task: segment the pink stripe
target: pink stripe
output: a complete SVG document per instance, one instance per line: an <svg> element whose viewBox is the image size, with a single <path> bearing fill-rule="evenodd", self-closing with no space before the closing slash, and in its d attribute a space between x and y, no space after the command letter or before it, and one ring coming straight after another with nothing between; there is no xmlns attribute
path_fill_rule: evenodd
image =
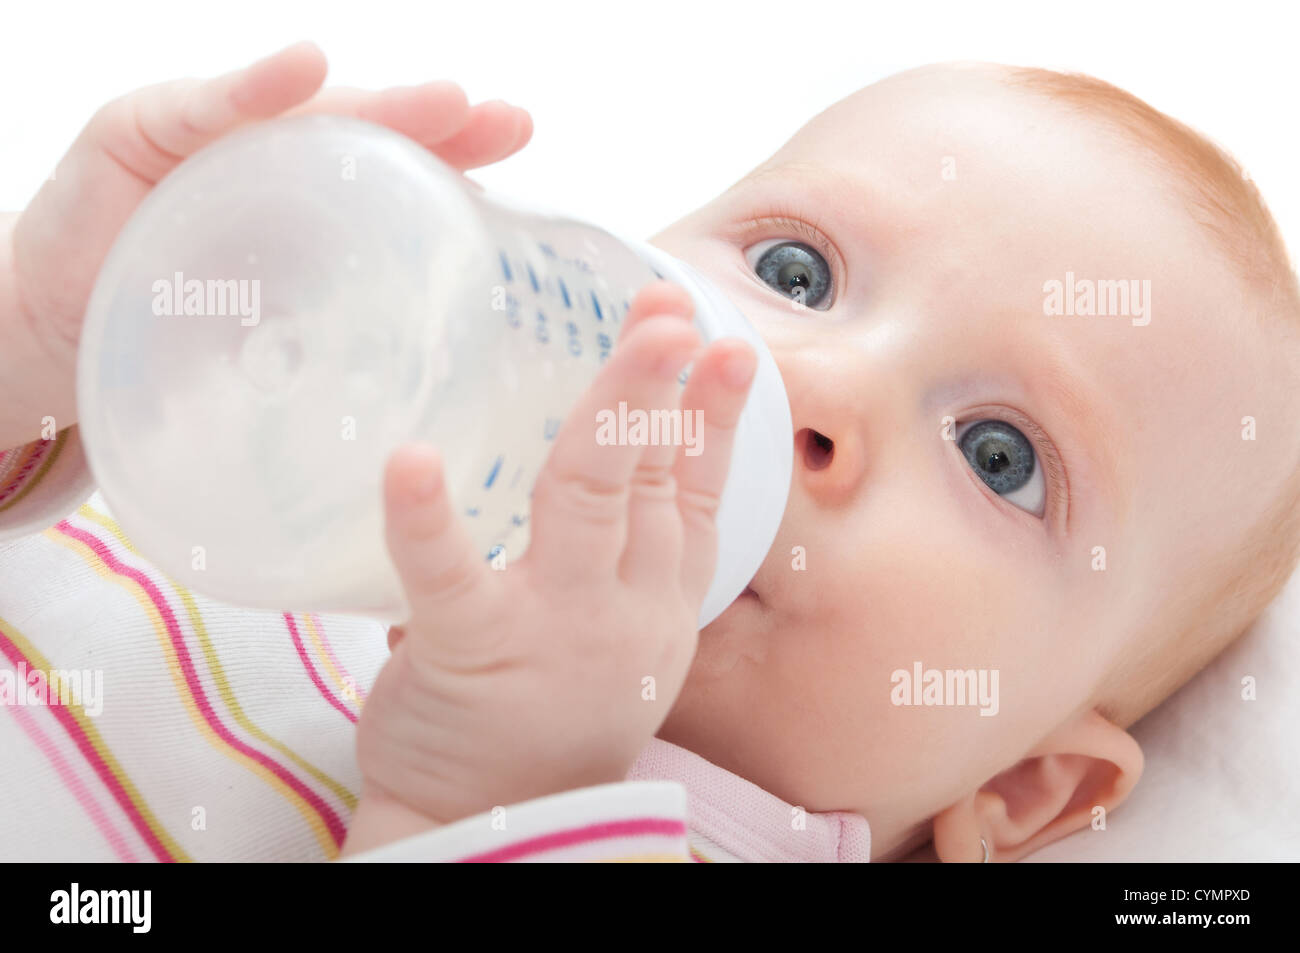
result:
<svg viewBox="0 0 1300 953"><path fill-rule="evenodd" d="M649 835L638 835L631 837L615 837L602 841L599 845L583 842L573 846L551 848L523 859L523 862L562 863L585 863L597 861L615 861L626 862L645 857L652 857L657 861L671 859L686 863L687 857L682 848L681 840L678 836L660 837Z"/></svg>
<svg viewBox="0 0 1300 953"><path fill-rule="evenodd" d="M685 837L686 829L684 821L662 818L639 818L593 824L552 833L528 839L491 851L462 858L460 863L494 863L514 861L530 855L562 847L620 837L647 835Z"/></svg>
<svg viewBox="0 0 1300 953"><path fill-rule="evenodd" d="M101 806L51 740L41 729L32 714L21 707L13 706L12 711L19 725L52 765L65 786L73 795L99 831L106 839L120 861L131 863L138 862L139 858L132 852L124 837L115 827Z"/></svg>
<svg viewBox="0 0 1300 953"><path fill-rule="evenodd" d="M179 626L173 613L164 596L151 580L141 572L119 561L101 540L64 520L56 526L60 531L90 547L112 571L137 583L144 590L160 613L178 658L184 679L204 719L223 742L269 770L312 806L322 818L336 843L341 846L345 836L345 827L335 812L319 796L279 763L234 736L217 716L197 676Z"/></svg>
<svg viewBox="0 0 1300 953"><path fill-rule="evenodd" d="M48 454L49 450L54 444L56 440L43 440L0 454L0 463L6 463L8 454L16 454L28 447L32 447L32 454L7 484L0 488L0 502L17 492L31 474Z"/></svg>
<svg viewBox="0 0 1300 953"><path fill-rule="evenodd" d="M324 683L310 660L298 631L296 623L291 614L286 612L283 616L298 654L312 681L321 695L334 707L340 711L353 723L357 723L358 719L351 709L335 696Z"/></svg>
<svg viewBox="0 0 1300 953"><path fill-rule="evenodd" d="M352 676L338 660L333 652L325 631L325 627L318 615L312 613L310 617L318 632L327 658L338 672L346 679L350 679L357 695L358 703L363 705L366 699L366 693L356 678Z"/></svg>
<svg viewBox="0 0 1300 953"><path fill-rule="evenodd" d="M51 711L82 754L131 820L132 824L158 859L163 862L175 862L174 858L145 820L115 774L103 760L67 708L60 705L49 707ZM11 640L0 630L0 649L15 666L25 662L29 668L34 666Z"/></svg>

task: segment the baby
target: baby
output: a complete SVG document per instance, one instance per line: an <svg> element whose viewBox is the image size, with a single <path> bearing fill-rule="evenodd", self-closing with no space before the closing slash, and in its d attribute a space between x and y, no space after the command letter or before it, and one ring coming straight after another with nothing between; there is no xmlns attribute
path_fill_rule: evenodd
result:
<svg viewBox="0 0 1300 953"><path fill-rule="evenodd" d="M1143 757L1125 729L1177 689L1245 629L1291 573L1300 538L1300 295L1280 237L1256 190L1235 163L1203 138L1124 92L1087 77L973 64L913 70L860 91L813 118L779 152L718 199L660 234L654 242L712 275L756 325L778 361L790 398L798 439L796 477L780 534L746 598L705 631L683 692L659 735L810 809L853 808L871 820L874 857L895 858L931 840L940 859L979 858L981 837L999 859L1017 859L1091 822L1095 807L1114 808L1138 779ZM988 669L1001 673L998 717L982 718L972 708L900 706L888 679L918 661L936 669ZM792 311L763 261L774 238L803 244L795 257L810 280L809 308ZM1054 308L1053 291L1109 280L1150 294L1117 315L1098 297L1091 307ZM807 550L807 571L790 571L794 548Z"/></svg>
<svg viewBox="0 0 1300 953"><path fill-rule="evenodd" d="M816 116L773 156L714 201L655 236L653 243L702 270L749 316L776 359L788 391L796 434L794 482L779 536L747 592L701 633L691 625L713 568L712 514L728 468L731 432L753 372L753 354L736 340L700 348L681 289L656 283L635 298L613 357L565 424L534 494L533 543L524 559L495 574L466 541L430 448L406 447L390 460L385 482L389 545L413 606L412 620L388 636L393 653L369 691L355 738L361 784L345 854L463 829L464 819L559 792L676 774L693 800L720 777L735 781L738 801L834 819L843 831L869 820L871 859L1018 860L1121 804L1142 773L1142 752L1126 729L1190 678L1250 624L1286 580L1300 555L1300 292L1276 228L1249 179L1215 146L1126 93L1090 78L983 64L916 69L863 89ZM316 49L301 45L221 80L159 87L105 108L13 230L0 255L0 446L22 447L0 461L0 519L35 530L55 522L89 492L74 432L29 444L39 421L75 419L71 371L81 312L108 243L147 189L183 156L241 122L307 109L358 114L406 133L465 170L522 148L532 126L505 104L467 105L446 83L379 94L318 90L325 67ZM598 446L591 436L595 411L619 403L704 410L707 452ZM736 836L718 852L740 857L773 823L727 804ZM0 576L0 648L6 631L8 576ZM675 374L693 360L692 378L679 398Z"/></svg>

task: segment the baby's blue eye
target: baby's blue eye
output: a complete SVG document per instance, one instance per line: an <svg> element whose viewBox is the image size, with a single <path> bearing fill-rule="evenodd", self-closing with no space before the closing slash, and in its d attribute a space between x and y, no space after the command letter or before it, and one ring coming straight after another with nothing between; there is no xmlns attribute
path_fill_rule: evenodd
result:
<svg viewBox="0 0 1300 953"><path fill-rule="evenodd" d="M818 308L830 295L833 279L830 267L820 253L808 245L794 241L781 241L770 246L759 255L753 266L756 273L764 282L789 298L799 300L809 308Z"/></svg>
<svg viewBox="0 0 1300 953"><path fill-rule="evenodd" d="M982 420L959 429L958 444L969 465L985 484L996 493L1018 507L1036 515L1041 515L1045 496L1045 485L1032 444L1017 428L999 420Z"/></svg>

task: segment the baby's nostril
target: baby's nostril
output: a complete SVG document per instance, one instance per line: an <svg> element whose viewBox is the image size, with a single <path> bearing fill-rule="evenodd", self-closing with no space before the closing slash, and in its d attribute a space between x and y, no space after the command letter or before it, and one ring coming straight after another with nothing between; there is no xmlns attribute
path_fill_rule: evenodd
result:
<svg viewBox="0 0 1300 953"><path fill-rule="evenodd" d="M797 441L807 467L811 470L820 470L830 465L834 452L834 442L828 437L808 427L799 431Z"/></svg>

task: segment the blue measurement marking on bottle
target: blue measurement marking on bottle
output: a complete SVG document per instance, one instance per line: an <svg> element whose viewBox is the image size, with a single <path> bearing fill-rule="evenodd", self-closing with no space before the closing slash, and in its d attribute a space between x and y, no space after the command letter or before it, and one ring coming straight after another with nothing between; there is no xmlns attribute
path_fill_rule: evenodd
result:
<svg viewBox="0 0 1300 953"><path fill-rule="evenodd" d="M544 427L544 439L548 441L553 440L557 434L563 419L552 417L546 419Z"/></svg>
<svg viewBox="0 0 1300 953"><path fill-rule="evenodd" d="M490 562L499 554L504 552L504 546L497 544L490 548L486 556L486 561Z"/></svg>
<svg viewBox="0 0 1300 953"><path fill-rule="evenodd" d="M493 485L499 473L504 457L498 456L489 473L484 484L484 489L490 489Z"/></svg>
<svg viewBox="0 0 1300 953"><path fill-rule="evenodd" d="M526 264L530 282L534 292L540 292L540 285L531 264Z"/></svg>
<svg viewBox="0 0 1300 953"><path fill-rule="evenodd" d="M553 258L556 257L556 253L550 245L545 243L538 243L539 249L546 255Z"/></svg>
<svg viewBox="0 0 1300 953"><path fill-rule="evenodd" d="M505 279L508 283L513 280L512 272L505 250L500 250L499 255Z"/></svg>
<svg viewBox="0 0 1300 953"><path fill-rule="evenodd" d="M572 307L570 297L566 286L561 277L558 280L564 303L566 307Z"/></svg>
<svg viewBox="0 0 1300 953"><path fill-rule="evenodd" d="M549 334L547 326L547 319L544 313L539 309L537 315L536 338L540 343L545 344L549 342Z"/></svg>
<svg viewBox="0 0 1300 953"><path fill-rule="evenodd" d="M471 517L477 517L479 514L479 507L473 507L466 509L465 514Z"/></svg>
<svg viewBox="0 0 1300 953"><path fill-rule="evenodd" d="M600 304L594 291L592 291L591 296L597 319L603 321L604 317Z"/></svg>

